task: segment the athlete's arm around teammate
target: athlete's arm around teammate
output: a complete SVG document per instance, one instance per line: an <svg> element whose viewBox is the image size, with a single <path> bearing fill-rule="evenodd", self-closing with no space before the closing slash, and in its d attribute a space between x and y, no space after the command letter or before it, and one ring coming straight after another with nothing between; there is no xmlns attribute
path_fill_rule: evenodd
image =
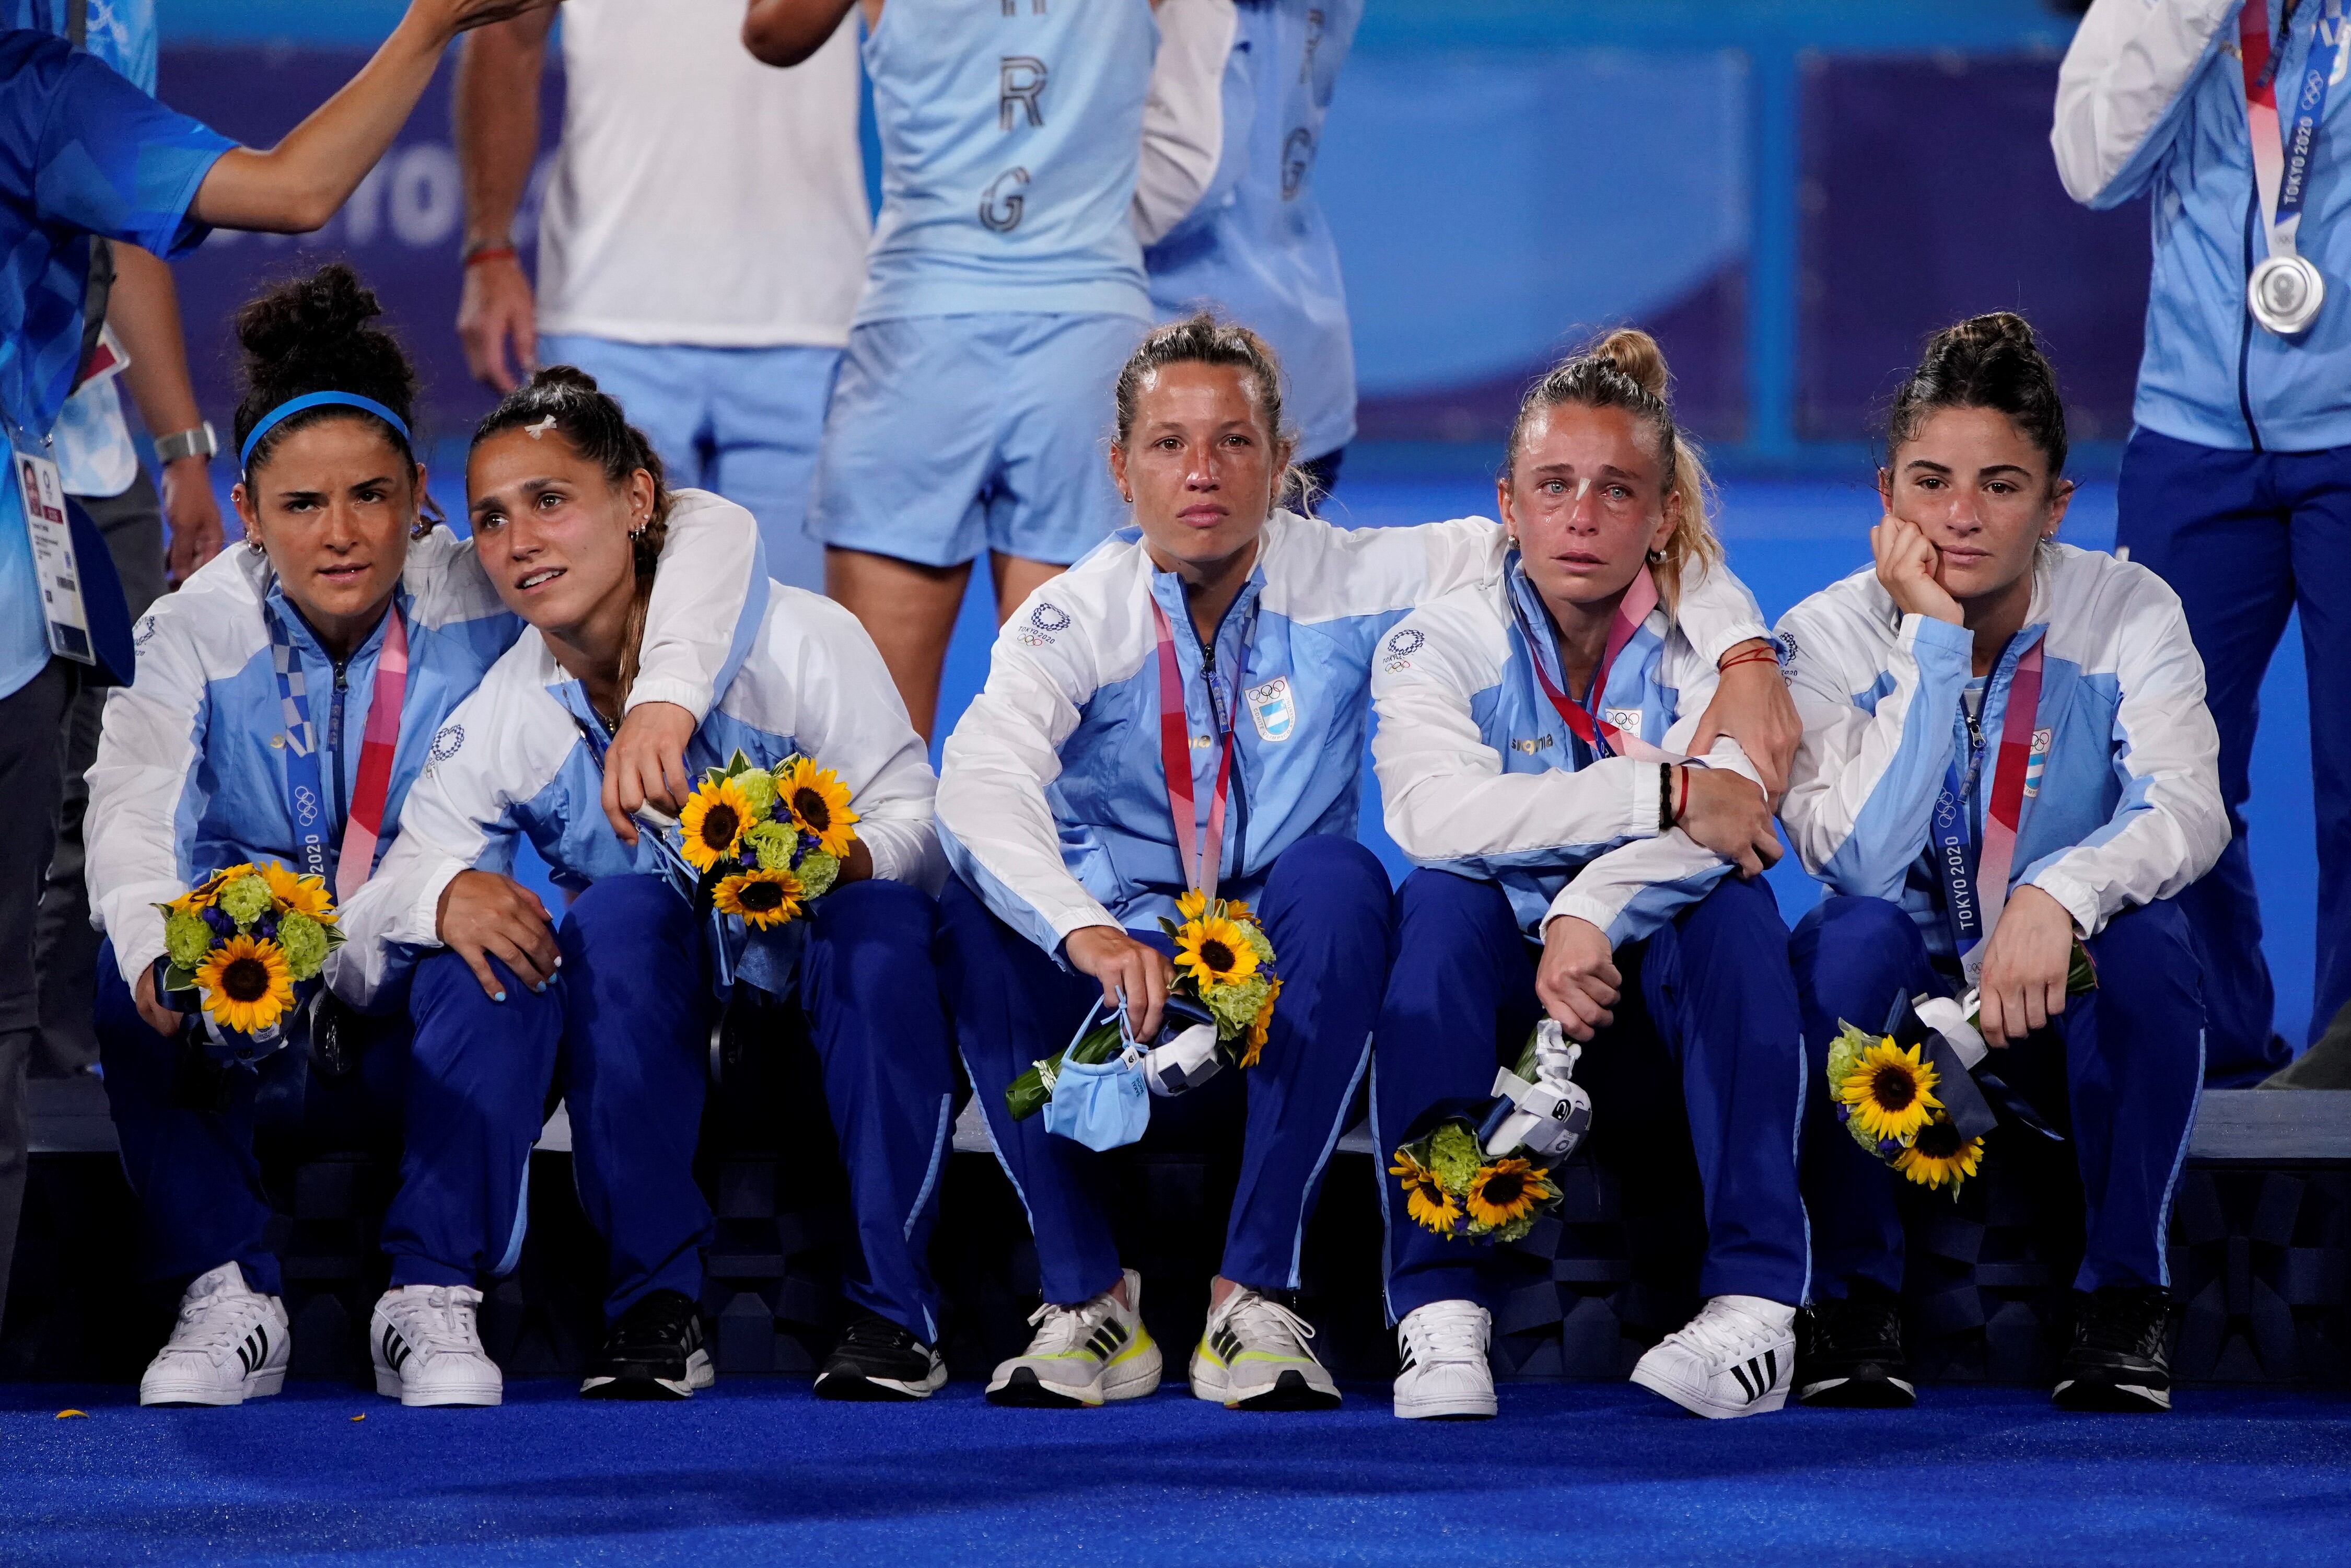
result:
<svg viewBox="0 0 2351 1568"><path fill-rule="evenodd" d="M598 770L639 656L648 601L672 571L658 556L664 534L694 516L743 510L706 492L665 490L658 458L615 402L578 370L554 366L512 394L477 428L467 472L475 549L500 597L530 627L451 721L449 741L411 800L403 836L379 877L349 908L344 984L381 989L425 949L415 988L439 967L433 998L411 1003L420 1040L481 1023L485 993L506 1048L558 1077L569 1111L583 1206L611 1249L607 1340L582 1392L611 1397L684 1397L711 1380L696 1309L712 1218L692 1170L716 1002L709 978L724 951L737 978L804 1011L848 1170L865 1274L848 1290L858 1316L819 1378L819 1393L846 1397L920 1398L945 1381L925 1248L952 1090L946 1028L931 975L937 866L930 768L870 642L845 611L780 584L686 756L697 774L741 752L763 768L801 755L836 774L848 798L829 800L812 784L790 797L805 825L846 838L842 806L860 813L835 884L757 956L705 919L662 871L664 852L651 832L618 833L598 808ZM559 924L504 876L517 835L528 836L574 898ZM701 845L720 831L723 806L686 822Z"/></svg>
<svg viewBox="0 0 2351 1568"><path fill-rule="evenodd" d="M1841 1019L1875 1030L1899 998L1980 988L1982 1030L2003 1076L2073 1134L2087 1203L2087 1246L2075 1287L2089 1295L2056 1392L2061 1403L2086 1408L2168 1408L2166 1211L2200 1083L2203 1019L2198 959L2177 894L2212 865L2228 838L2201 664L2175 595L2147 569L2053 542L2070 497L2064 415L2053 373L2023 320L2007 314L1976 318L1938 334L1896 397L1880 486L1886 514L1871 533L1876 565L1801 602L1781 622L1782 649L1807 727L1782 817L1792 842L1831 895L1799 925L1792 951L1803 999L1809 1062L1803 1164L1820 1275L1799 1396L1827 1405L1909 1403L1892 1301L1903 1275L1891 1173L1837 1126L1825 1096L1825 1055ZM2077 939L2096 961L2098 988L2068 1002L2066 972Z"/></svg>
<svg viewBox="0 0 2351 1568"><path fill-rule="evenodd" d="M1521 401L1497 492L1511 546L1499 577L1423 607L1386 636L1374 672L1375 756L1389 831L1417 866L1399 893L1397 954L1377 1023L1374 1142L1382 1155L1416 1135L1440 1101L1479 1099L1545 1014L1581 1042L1597 1116L1623 1125L1644 1118L1643 1065L1666 1054L1679 1078L1708 1215L1703 1312L1642 1359L1634 1379L1701 1416L1737 1416L1777 1409L1783 1401L1807 1255L1792 1155L1801 1058L1784 925L1758 872L1779 854L1764 788L1734 741L1687 758L1717 673L1679 622L1677 599L1687 574L1719 559L1706 511L1709 487L1694 445L1674 424L1663 358L1646 334L1623 329L1554 368ZM1467 1242L1425 1232L1390 1195L1387 1295L1406 1364L1395 1391L1400 1416L1492 1416L1497 1406L1485 1356L1491 1325ZM1624 991L1636 986L1643 1004L1619 1023Z"/></svg>

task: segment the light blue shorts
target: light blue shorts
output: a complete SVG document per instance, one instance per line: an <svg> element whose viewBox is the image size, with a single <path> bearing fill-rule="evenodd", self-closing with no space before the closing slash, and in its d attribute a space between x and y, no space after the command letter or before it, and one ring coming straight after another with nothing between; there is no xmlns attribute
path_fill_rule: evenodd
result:
<svg viewBox="0 0 2351 1568"><path fill-rule="evenodd" d="M539 362L572 364L594 376L661 455L671 485L712 490L747 507L758 521L771 577L796 587L823 591L822 551L807 528L811 479L841 350L797 345L744 348L628 342L586 335L555 334L539 339Z"/></svg>
<svg viewBox="0 0 2351 1568"><path fill-rule="evenodd" d="M1061 565L1075 561L1126 519L1106 467L1115 379L1149 324L1122 316L1002 313L893 319L854 327L824 431L810 523L824 543L931 566L960 565L989 551Z"/></svg>

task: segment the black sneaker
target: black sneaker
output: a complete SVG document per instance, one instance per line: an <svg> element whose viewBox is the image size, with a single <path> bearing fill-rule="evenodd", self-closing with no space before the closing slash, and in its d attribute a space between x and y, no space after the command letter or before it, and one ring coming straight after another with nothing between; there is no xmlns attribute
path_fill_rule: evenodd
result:
<svg viewBox="0 0 2351 1568"><path fill-rule="evenodd" d="M2074 1344L2062 1357L2053 1403L2072 1411L2126 1413L2168 1411L2171 1403L2168 1367L2168 1336L2174 1303L2169 1290L2160 1287L2106 1287L2078 1300Z"/></svg>
<svg viewBox="0 0 2351 1568"><path fill-rule="evenodd" d="M1896 1298L1878 1285L1856 1281L1844 1300L1823 1300L1798 1313L1794 1385L1800 1403L1815 1407L1889 1409L1911 1407L1917 1399L1903 1349Z"/></svg>
<svg viewBox="0 0 2351 1568"><path fill-rule="evenodd" d="M679 1291L656 1291L633 1304L610 1330L601 1352L592 1363L580 1390L584 1396L602 1399L673 1400L688 1398L695 1389L711 1387L716 1374L705 1345L703 1328L696 1304Z"/></svg>
<svg viewBox="0 0 2351 1568"><path fill-rule="evenodd" d="M847 1401L909 1401L925 1398L946 1384L947 1370L936 1349L923 1344L912 1332L870 1311L853 1318L814 1382L814 1392L820 1398Z"/></svg>

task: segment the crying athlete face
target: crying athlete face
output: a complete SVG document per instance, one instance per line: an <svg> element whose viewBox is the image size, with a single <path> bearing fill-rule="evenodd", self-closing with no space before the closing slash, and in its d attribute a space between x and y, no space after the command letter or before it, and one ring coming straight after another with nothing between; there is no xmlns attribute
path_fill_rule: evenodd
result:
<svg viewBox="0 0 2351 1568"><path fill-rule="evenodd" d="M502 431L480 443L468 463L469 507L477 558L507 607L540 631L561 635L607 616L616 603L624 609L635 588L632 534L649 517L653 501L653 476L640 468L618 484L607 477L601 465L582 456L559 429Z"/></svg>

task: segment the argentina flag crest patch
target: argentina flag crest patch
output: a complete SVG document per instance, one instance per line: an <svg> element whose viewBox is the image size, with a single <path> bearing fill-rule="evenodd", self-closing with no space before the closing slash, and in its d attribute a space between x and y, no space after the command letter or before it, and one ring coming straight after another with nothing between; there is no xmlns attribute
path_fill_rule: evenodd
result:
<svg viewBox="0 0 2351 1568"><path fill-rule="evenodd" d="M1294 731L1297 716L1292 690L1286 676L1277 676L1272 680L1248 689L1245 697L1255 727L1261 739L1270 743L1280 743L1290 737Z"/></svg>

